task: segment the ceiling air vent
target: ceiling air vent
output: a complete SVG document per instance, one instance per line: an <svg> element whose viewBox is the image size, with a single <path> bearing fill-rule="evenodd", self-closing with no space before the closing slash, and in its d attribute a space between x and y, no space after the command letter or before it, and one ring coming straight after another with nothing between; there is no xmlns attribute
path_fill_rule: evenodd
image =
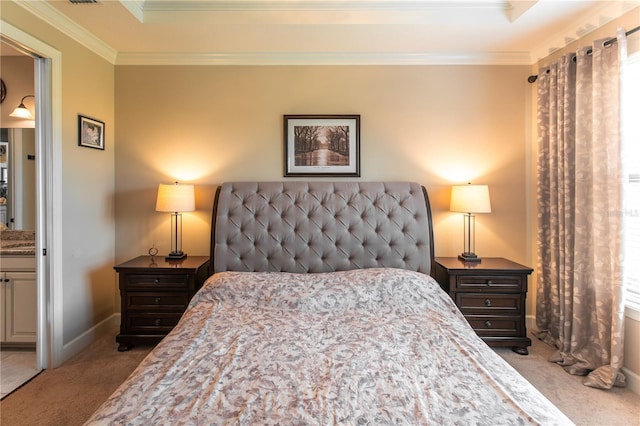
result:
<svg viewBox="0 0 640 426"><path fill-rule="evenodd" d="M98 0L69 0L70 3L75 4L91 4L98 3Z"/></svg>

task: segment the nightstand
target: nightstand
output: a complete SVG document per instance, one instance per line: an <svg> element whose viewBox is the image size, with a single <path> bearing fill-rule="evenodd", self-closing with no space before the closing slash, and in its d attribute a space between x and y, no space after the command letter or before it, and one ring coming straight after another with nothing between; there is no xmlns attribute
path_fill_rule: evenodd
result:
<svg viewBox="0 0 640 426"><path fill-rule="evenodd" d="M120 333L115 339L119 344L118 351L130 350L135 344L156 344L177 324L193 296L201 287L210 274L209 267L209 257L201 256L189 256L180 260L165 260L164 256L141 256L113 267L119 274L119 286L121 298L121 320Z"/></svg>
<svg viewBox="0 0 640 426"><path fill-rule="evenodd" d="M527 356L531 340L527 337L526 328L525 303L527 288L527 280L533 269L502 258L483 258L481 263L466 263L454 257L436 257L435 278L443 289L449 294L476 333L490 346L511 346L514 352Z"/></svg>

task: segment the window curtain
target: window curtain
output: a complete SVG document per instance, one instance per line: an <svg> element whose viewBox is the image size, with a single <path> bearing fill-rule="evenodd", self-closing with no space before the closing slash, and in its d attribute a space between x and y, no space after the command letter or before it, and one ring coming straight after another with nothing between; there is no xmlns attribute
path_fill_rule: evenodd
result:
<svg viewBox="0 0 640 426"><path fill-rule="evenodd" d="M538 162L538 277L536 317L539 338L555 346L557 350L550 359L572 374L585 376L584 385L608 390L613 386L625 386L625 378L621 371L623 363L624 308L622 281L623 273L623 193L620 119L621 71L626 53L626 38L623 30L618 30L617 42L605 47L605 40L596 40L590 48L582 48L577 53L564 56L539 73L537 118L539 143Z"/></svg>

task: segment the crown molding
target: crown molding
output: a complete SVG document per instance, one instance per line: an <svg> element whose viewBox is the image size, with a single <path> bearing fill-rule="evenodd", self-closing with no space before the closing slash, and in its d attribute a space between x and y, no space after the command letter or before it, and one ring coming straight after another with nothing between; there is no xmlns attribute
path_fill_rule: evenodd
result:
<svg viewBox="0 0 640 426"><path fill-rule="evenodd" d="M463 9L476 11L480 10L497 9L507 16L513 9L511 3L500 0L474 0L470 1L438 0L266 0L120 0L121 4L126 8L142 23L175 22L187 22L192 19L204 19L203 16L216 17L226 23L227 18L242 21L260 19L270 23L299 23L294 17L310 16L313 21L328 24L360 22L361 16L366 16L366 23L376 22L380 24L401 23L423 23L422 17L441 12L450 13L459 11Z"/></svg>
<svg viewBox="0 0 640 426"><path fill-rule="evenodd" d="M595 12L576 18L570 30L552 35L530 52L485 53L481 52L446 53L442 54L425 52L409 53L313 53L304 52L282 53L222 53L218 52L200 53L167 52L159 53L131 52L119 52L73 21L43 0L33 0L27 1L11 0L16 4L114 65L532 65L552 53L640 5L640 0L607 2ZM502 1L487 2L459 1L453 2L375 0L330 0L303 2L287 0L265 2L260 0L241 0L237 1L221 0L194 1L122 0L122 4L139 20L144 19L147 9L160 12L160 8L195 8L217 8L213 10L258 10L262 7L274 10L278 8L324 8L328 10L354 10L358 8L377 8L381 10L403 6L416 8L437 7L505 7Z"/></svg>
<svg viewBox="0 0 640 426"><path fill-rule="evenodd" d="M145 0L119 0L122 5L140 22L143 23L144 21L144 12Z"/></svg>
<svg viewBox="0 0 640 426"><path fill-rule="evenodd" d="M221 65L244 66L261 66L324 65L352 66L357 65L531 65L530 55L526 52L499 53L479 53L436 54L430 53L350 53L346 52L332 53L317 53L293 52L291 53L135 53L119 53L115 65Z"/></svg>
<svg viewBox="0 0 640 426"><path fill-rule="evenodd" d="M530 65L530 54L525 52L503 53L456 53L452 54L416 53L313 53L304 52L284 53L170 53L118 52L43 0L22 1L12 0L17 4L45 22L76 41L114 65L455 65ZM407 0L399 2L393 0L341 1L333 1L329 0L304 2L282 0L268 3L270 10L287 9L306 10L353 10L371 8L382 10L396 9L402 6L418 8L435 7L443 8L460 7L504 7L502 1L486 2L461 1L445 2L437 2L418 0ZM144 21L146 10L165 11L179 8L183 10L190 8L213 10L259 10L267 7L266 2L258 0L234 1L223 0L203 1L176 1L122 0L121 2L139 21Z"/></svg>
<svg viewBox="0 0 640 426"><path fill-rule="evenodd" d="M347 12L360 11L394 11L441 9L458 9L462 8L483 9L490 8L504 10L512 6L502 0L462 1L404 0L306 0L302 2L298 0L193 0L136 0L132 2L140 4L144 14L156 12L219 12L240 11L259 12L270 11L343 11ZM121 0L123 4L129 1Z"/></svg>
<svg viewBox="0 0 640 426"><path fill-rule="evenodd" d="M83 28L43 0L39 0L23 1L13 0L14 3L20 6L38 18L84 46L110 63L115 64L116 57L118 52L110 46Z"/></svg>

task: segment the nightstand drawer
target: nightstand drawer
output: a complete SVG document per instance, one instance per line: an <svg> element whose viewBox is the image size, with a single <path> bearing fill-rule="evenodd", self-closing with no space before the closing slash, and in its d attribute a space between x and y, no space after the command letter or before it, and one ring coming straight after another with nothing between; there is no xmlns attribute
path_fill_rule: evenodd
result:
<svg viewBox="0 0 640 426"><path fill-rule="evenodd" d="M515 336L520 336L524 334L524 330L520 316L512 316L498 317L482 315L465 315L465 317L476 333L481 337L492 337Z"/></svg>
<svg viewBox="0 0 640 426"><path fill-rule="evenodd" d="M483 258L481 263L468 263L452 257L436 257L435 277L439 284L451 297L476 333L490 346L510 346L517 354L528 354L527 347L532 344L526 333L526 297L528 276L534 271L530 268L503 258Z"/></svg>
<svg viewBox="0 0 640 426"><path fill-rule="evenodd" d="M144 289L156 288L154 289L189 289L189 274L170 274L160 275L156 274L152 275L142 274L126 274L125 282L124 284L126 290Z"/></svg>
<svg viewBox="0 0 640 426"><path fill-rule="evenodd" d="M202 286L209 274L209 258L204 256L189 256L179 260L169 260L159 257L140 256L113 267L119 274L119 285L121 304L121 322L120 331L115 340L119 343L118 351L130 350L136 343L155 344L175 326L188 306L192 297Z"/></svg>
<svg viewBox="0 0 640 426"><path fill-rule="evenodd" d="M168 334L179 321L182 315L181 313L145 313L135 314L136 313L128 315L128 322L127 326L130 333L139 334Z"/></svg>
<svg viewBox="0 0 640 426"><path fill-rule="evenodd" d="M459 291L506 292L518 292L526 291L525 283L520 276L499 276L481 275L477 276L471 275L458 275L456 281L456 289Z"/></svg>
<svg viewBox="0 0 640 426"><path fill-rule="evenodd" d="M137 292L129 292L126 294L127 300L127 307L131 310L150 310L154 311L163 310L161 311L172 310L182 312L185 310L190 300L189 294L178 292L151 293Z"/></svg>
<svg viewBox="0 0 640 426"><path fill-rule="evenodd" d="M520 294L496 294L486 293L482 294L472 293L456 293L456 297L455 304L459 307L463 314L480 314L493 315L497 314L518 315L522 314L522 298Z"/></svg>

